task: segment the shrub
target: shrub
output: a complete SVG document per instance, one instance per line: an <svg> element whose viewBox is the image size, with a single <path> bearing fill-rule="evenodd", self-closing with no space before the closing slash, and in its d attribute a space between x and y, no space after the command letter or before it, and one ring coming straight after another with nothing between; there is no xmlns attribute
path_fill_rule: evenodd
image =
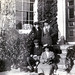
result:
<svg viewBox="0 0 75 75"><path fill-rule="evenodd" d="M26 41L28 37L28 35L23 34L19 34L17 30L13 28L11 30L11 28L7 30L6 29L4 35L1 36L1 40L3 41L0 41L1 47L0 45L1 56L0 54L0 59L4 61L5 62L5 66L2 66L6 69L4 70L10 70L12 64L13 66L13 63L16 67L16 68L20 67L22 69L26 69L27 63L27 61L26 60L29 55L29 48L28 50L26 43L27 45Z"/></svg>

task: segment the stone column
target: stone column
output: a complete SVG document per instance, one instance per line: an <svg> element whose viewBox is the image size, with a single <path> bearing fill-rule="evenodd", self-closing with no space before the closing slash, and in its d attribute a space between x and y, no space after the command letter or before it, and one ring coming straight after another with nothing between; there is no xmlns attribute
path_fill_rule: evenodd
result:
<svg viewBox="0 0 75 75"><path fill-rule="evenodd" d="M57 0L57 9L58 7L57 16L58 19L57 20L59 32L60 34L59 35L59 39L62 35L63 36L66 38L66 13L65 9L66 11L65 6L66 6L65 3L66 5L65 0Z"/></svg>
<svg viewBox="0 0 75 75"><path fill-rule="evenodd" d="M35 0L34 3L33 7L34 15L34 22L38 21L38 0Z"/></svg>

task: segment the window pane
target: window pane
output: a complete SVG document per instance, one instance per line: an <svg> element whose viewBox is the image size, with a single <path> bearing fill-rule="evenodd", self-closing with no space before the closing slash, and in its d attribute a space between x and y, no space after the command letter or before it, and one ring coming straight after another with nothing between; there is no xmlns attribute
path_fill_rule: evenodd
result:
<svg viewBox="0 0 75 75"><path fill-rule="evenodd" d="M75 22L69 22L69 26L75 26Z"/></svg>
<svg viewBox="0 0 75 75"><path fill-rule="evenodd" d="M16 12L16 20L22 21L22 12Z"/></svg>
<svg viewBox="0 0 75 75"><path fill-rule="evenodd" d="M36 0L31 0L29 1L34 2Z"/></svg>
<svg viewBox="0 0 75 75"><path fill-rule="evenodd" d="M73 30L70 30L70 36L73 36Z"/></svg>
<svg viewBox="0 0 75 75"><path fill-rule="evenodd" d="M25 12L27 11L23 12L23 20L25 21L27 17L27 12Z"/></svg>
<svg viewBox="0 0 75 75"><path fill-rule="evenodd" d="M74 8L70 8L69 11L69 18L74 18Z"/></svg>
<svg viewBox="0 0 75 75"><path fill-rule="evenodd" d="M22 24L20 20L16 25L16 29L22 29Z"/></svg>
<svg viewBox="0 0 75 75"><path fill-rule="evenodd" d="M27 14L26 19L26 23L28 23L28 12L26 12L26 16Z"/></svg>
<svg viewBox="0 0 75 75"><path fill-rule="evenodd" d="M72 5L74 5L74 0L70 1L69 2L69 6Z"/></svg>
<svg viewBox="0 0 75 75"><path fill-rule="evenodd" d="M30 3L30 11L33 11L33 3Z"/></svg>
<svg viewBox="0 0 75 75"><path fill-rule="evenodd" d="M22 9L22 2L16 2L16 10L21 11Z"/></svg>
<svg viewBox="0 0 75 75"><path fill-rule="evenodd" d="M69 22L69 26L73 26L73 22Z"/></svg>
<svg viewBox="0 0 75 75"><path fill-rule="evenodd" d="M23 10L26 11L30 11L30 3L24 2L23 3Z"/></svg>
<svg viewBox="0 0 75 75"><path fill-rule="evenodd" d="M30 20L33 20L33 12L30 12Z"/></svg>
<svg viewBox="0 0 75 75"><path fill-rule="evenodd" d="M29 23L33 25L33 21L29 21L31 22Z"/></svg>

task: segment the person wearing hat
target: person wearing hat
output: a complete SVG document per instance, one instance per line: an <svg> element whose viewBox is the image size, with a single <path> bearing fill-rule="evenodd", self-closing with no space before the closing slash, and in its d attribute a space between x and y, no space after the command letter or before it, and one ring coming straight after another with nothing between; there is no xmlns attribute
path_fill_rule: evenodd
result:
<svg viewBox="0 0 75 75"><path fill-rule="evenodd" d="M39 44L38 40L34 40L34 47L33 54L30 54L30 57L27 58L28 65L30 66L33 71L37 66L38 65L40 56L42 52L42 48Z"/></svg>
<svg viewBox="0 0 75 75"><path fill-rule="evenodd" d="M40 56L42 52L42 48L39 44L39 41L38 40L34 40L34 50L33 54L39 56Z"/></svg>
<svg viewBox="0 0 75 75"><path fill-rule="evenodd" d="M51 75L51 73L53 69L54 65L53 67L54 62L53 62L55 57L54 53L48 48L50 48L46 43L43 48L44 48L45 51L41 54L40 60L40 64L38 66L38 71L39 75L44 75L42 74L47 75Z"/></svg>
<svg viewBox="0 0 75 75"><path fill-rule="evenodd" d="M42 38L41 36L42 45L46 44L51 45L52 45L52 40L51 36L52 34L52 28L48 23L48 21L45 21L44 24L44 26L42 30Z"/></svg>
<svg viewBox="0 0 75 75"><path fill-rule="evenodd" d="M40 23L39 22L35 22L31 32L30 35L33 35L33 40L37 39L39 42L40 44L41 42L41 34L42 32L40 26L39 28Z"/></svg>

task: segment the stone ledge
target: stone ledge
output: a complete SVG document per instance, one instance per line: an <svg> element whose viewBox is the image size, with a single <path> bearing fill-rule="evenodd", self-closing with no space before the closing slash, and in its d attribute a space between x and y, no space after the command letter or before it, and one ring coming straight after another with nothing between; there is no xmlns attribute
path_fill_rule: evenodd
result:
<svg viewBox="0 0 75 75"><path fill-rule="evenodd" d="M57 70L55 74L56 75L67 75L67 72L63 70Z"/></svg>
<svg viewBox="0 0 75 75"><path fill-rule="evenodd" d="M63 59L64 58L65 60L66 56L67 53L63 53L61 54L60 55L60 59Z"/></svg>
<svg viewBox="0 0 75 75"><path fill-rule="evenodd" d="M70 46L73 46L71 45L60 45L60 49L66 49Z"/></svg>
<svg viewBox="0 0 75 75"><path fill-rule="evenodd" d="M65 65L63 64L57 64L58 68L58 69L63 70L61 69L65 69Z"/></svg>

